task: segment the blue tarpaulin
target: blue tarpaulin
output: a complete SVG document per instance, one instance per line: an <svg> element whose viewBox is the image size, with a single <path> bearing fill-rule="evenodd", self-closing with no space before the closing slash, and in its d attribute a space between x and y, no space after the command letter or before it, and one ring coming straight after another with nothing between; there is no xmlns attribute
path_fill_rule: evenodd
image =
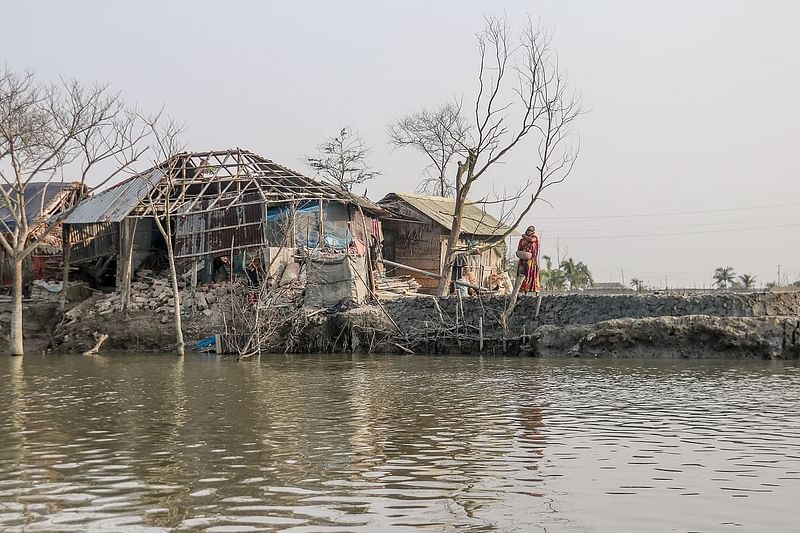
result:
<svg viewBox="0 0 800 533"><path fill-rule="evenodd" d="M270 207L267 212L267 223L283 223L293 210L295 216L295 245L316 248L319 244L319 218L320 206L319 202L309 202L298 207L286 206ZM346 249L352 240L352 235L348 227L349 219L347 207L337 202L325 202L324 231L324 245L339 250Z"/></svg>

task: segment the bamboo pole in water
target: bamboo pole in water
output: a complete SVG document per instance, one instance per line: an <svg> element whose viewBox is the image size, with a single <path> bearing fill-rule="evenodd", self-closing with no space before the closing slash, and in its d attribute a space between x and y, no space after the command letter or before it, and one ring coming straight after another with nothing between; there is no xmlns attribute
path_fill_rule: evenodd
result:
<svg viewBox="0 0 800 533"><path fill-rule="evenodd" d="M484 343L483 317L479 317L479 352L482 352Z"/></svg>

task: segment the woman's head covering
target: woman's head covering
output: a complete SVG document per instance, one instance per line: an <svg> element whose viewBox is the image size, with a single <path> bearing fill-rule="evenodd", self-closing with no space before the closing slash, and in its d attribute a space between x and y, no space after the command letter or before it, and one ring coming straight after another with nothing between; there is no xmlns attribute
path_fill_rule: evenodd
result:
<svg viewBox="0 0 800 533"><path fill-rule="evenodd" d="M526 233L531 232L535 232L536 230L535 226L531 225L526 229Z"/></svg>

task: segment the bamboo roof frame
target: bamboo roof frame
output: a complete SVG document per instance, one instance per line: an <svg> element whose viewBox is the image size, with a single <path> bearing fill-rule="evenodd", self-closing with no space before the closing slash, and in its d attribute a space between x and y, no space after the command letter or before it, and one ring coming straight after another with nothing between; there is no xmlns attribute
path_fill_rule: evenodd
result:
<svg viewBox="0 0 800 533"><path fill-rule="evenodd" d="M315 180L249 151L237 148L233 150L184 153L180 153L157 165L122 182L118 186L136 179L147 181L151 191L132 208L128 216L135 218L170 215L177 216L221 210L257 203L290 203L325 200L346 203L359 203L368 210L383 211L380 207L328 183Z"/></svg>

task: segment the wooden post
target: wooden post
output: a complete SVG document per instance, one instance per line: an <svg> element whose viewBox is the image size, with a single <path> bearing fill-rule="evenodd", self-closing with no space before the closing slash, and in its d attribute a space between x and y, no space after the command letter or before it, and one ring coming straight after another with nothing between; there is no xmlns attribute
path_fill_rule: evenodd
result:
<svg viewBox="0 0 800 533"><path fill-rule="evenodd" d="M229 257L229 282L233 284L234 276L234 252L235 236L234 232L231 237L231 243Z"/></svg>
<svg viewBox="0 0 800 533"><path fill-rule="evenodd" d="M366 249L365 258L367 263L368 289L372 300L377 299L375 292L375 285L376 285L374 273L372 269L371 253L369 244L367 242L363 242ZM357 202L356 204L361 220L364 241L367 241L367 230L363 211L360 205Z"/></svg>
<svg viewBox="0 0 800 533"><path fill-rule="evenodd" d="M71 248L68 226L65 223L62 227L63 257L63 274L62 289L60 297L60 309L63 314L66 304L68 288Z"/></svg>
<svg viewBox="0 0 800 533"><path fill-rule="evenodd" d="M191 281L190 282L193 289L197 287L198 280L198 276L197 271L199 262L196 258L192 263Z"/></svg>
<svg viewBox="0 0 800 533"><path fill-rule="evenodd" d="M456 304L455 317L455 331L458 348L462 347L461 346L459 330L459 307L460 307L458 303L461 299L461 295L460 291L456 290L457 300Z"/></svg>
<svg viewBox="0 0 800 533"><path fill-rule="evenodd" d="M541 292L537 292L536 295L537 299L537 303L534 318L534 322L538 321L539 314L541 305Z"/></svg>
<svg viewBox="0 0 800 533"><path fill-rule="evenodd" d="M509 305L507 309L504 314L510 316L517 302L519 292L521 285L524 280L524 276L521 275L516 278L510 301Z"/></svg>
<svg viewBox="0 0 800 533"><path fill-rule="evenodd" d="M126 218L121 223L121 244L120 248L121 284L120 290L123 310L127 310L129 305L130 299L132 272L132 258L135 235L138 219L134 218L131 225L131 218Z"/></svg>
<svg viewBox="0 0 800 533"><path fill-rule="evenodd" d="M483 317L479 317L479 352L482 353L484 344L484 338L483 321Z"/></svg>
<svg viewBox="0 0 800 533"><path fill-rule="evenodd" d="M318 202L319 206L318 225L318 239L317 248L321 248L325 245L324 234L324 203L322 199L319 199Z"/></svg>

